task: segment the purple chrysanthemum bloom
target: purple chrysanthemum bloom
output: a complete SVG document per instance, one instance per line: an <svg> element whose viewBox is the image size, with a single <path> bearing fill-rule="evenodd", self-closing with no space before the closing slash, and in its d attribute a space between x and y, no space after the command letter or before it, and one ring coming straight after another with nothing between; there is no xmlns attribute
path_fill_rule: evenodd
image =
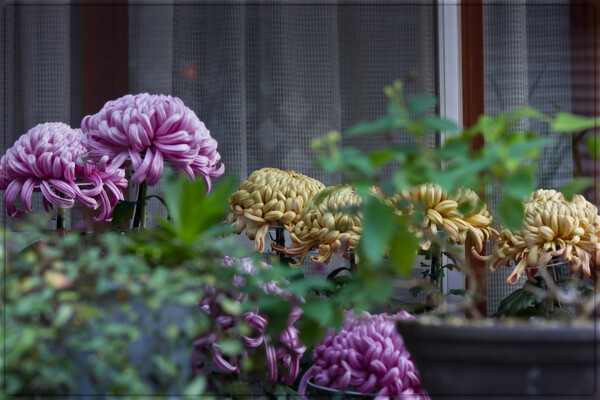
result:
<svg viewBox="0 0 600 400"><path fill-rule="evenodd" d="M185 106L182 100L176 97L144 93L136 95L127 95L115 100L107 102L97 114L87 116L82 120L81 129L86 135L85 143L89 151L83 159L96 163L103 169L110 170L121 166L130 160L133 171L131 181L137 184L144 182L151 186L156 185L163 174L165 160L185 174L193 181L197 175L203 176L207 185L207 192L211 187L211 178L220 177L224 172L224 166L217 167L221 157L217 151L217 142L192 110Z"/></svg>
<svg viewBox="0 0 600 400"><path fill-rule="evenodd" d="M234 294L222 292L212 287L206 287L203 298L199 303L200 308L214 319L218 327L207 334L197 338L194 342L194 351L192 357L192 367L198 373L204 364L197 365L197 357L200 352L209 352L220 370L232 373L239 373L240 369L237 357L233 356L227 357L222 353L217 342L221 337L231 335L237 328L237 321L244 321L252 330L251 335L240 335L241 342L245 347L240 356L247 357L249 350L264 346L268 369L269 381L273 383L277 381L278 373L281 377L280 382L289 386L296 379L299 373L299 362L307 348L299 341L299 332L293 325L300 316L302 312L299 307L294 307L288 318L288 325L276 343L264 333L268 323L268 319L257 310L243 313L239 319L223 310L221 303L224 298L228 298L239 304L247 300L247 295L239 292ZM240 260L226 256L222 262L223 266L230 267L240 262L243 275L254 275L257 271L250 258L245 258ZM285 297L291 296L289 292L280 288L278 282L272 281L261 285L262 290L269 294ZM236 274L233 278L234 287L242 286L246 282L242 275ZM262 267L271 268L269 264L262 263Z"/></svg>
<svg viewBox="0 0 600 400"><path fill-rule="evenodd" d="M353 391L366 394L377 393L377 399L429 399L421 384L411 355L406 349L402 338L397 331L395 325L398 320L413 319L415 318L404 310L391 316L386 314L372 315L366 312L358 317L351 311L346 314L346 322L339 332L330 332L313 351L313 364L302 378L299 387L299 394L305 398L308 381L312 376L316 385L342 391Z"/></svg>
<svg viewBox="0 0 600 400"><path fill-rule="evenodd" d="M5 190L4 199L8 215L15 217L20 217L32 210L32 192L37 185L43 194L43 204L46 211L50 211L50 204L62 208L72 208L76 199L88 207L95 209L102 205L102 211L96 220L110 220L112 211L116 203L124 198L121 188L127 187L124 170L116 169L109 171L101 171L94 165L81 166L76 164L76 159L87 151L82 142L83 135L81 131L59 122L38 124L19 138L0 160L0 189ZM24 211L18 209L14 202L20 193ZM77 184L84 184L81 188Z"/></svg>

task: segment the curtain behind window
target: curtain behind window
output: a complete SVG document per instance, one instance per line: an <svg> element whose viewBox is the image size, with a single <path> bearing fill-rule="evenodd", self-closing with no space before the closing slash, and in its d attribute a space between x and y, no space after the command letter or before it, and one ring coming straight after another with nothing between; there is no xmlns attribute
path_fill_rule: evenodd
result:
<svg viewBox="0 0 600 400"><path fill-rule="evenodd" d="M571 28L569 0L546 2L516 1L509 2L484 2L484 60L485 110L488 115L525 106L531 106L548 115L555 115L558 110L571 111L571 50L570 36ZM534 121L526 124L520 128L539 132L544 136L555 140L554 144L541 152L538 168L537 188L558 189L573 176L571 136L549 132L547 124ZM527 278L523 277L515 286L508 286L505 281L511 271L507 268L501 268L488 278L488 313L493 313L497 310L500 300L514 290L521 287ZM488 197L493 208L498 203L502 188L495 186L488 189Z"/></svg>
<svg viewBox="0 0 600 400"><path fill-rule="evenodd" d="M1 107L2 131L0 142L3 154L20 136L39 123L50 122L63 122L77 128L81 120L81 70L80 7L56 4L35 5L7 4L1 1L3 26L0 34L3 58L2 62L3 92ZM43 210L40 197L34 198L34 210L39 211ZM6 214L3 207L0 218L2 222L6 222Z"/></svg>
<svg viewBox="0 0 600 400"><path fill-rule="evenodd" d="M265 167L292 169L318 179L329 185L339 181L339 177L329 176L314 166L315 155L310 148L311 140L331 130L344 130L360 120L373 119L385 112L386 99L382 89L397 79L404 80L408 94L425 93L436 95L437 70L435 5L432 1L418 5L290 5L283 3L245 6L231 5L130 6L130 83L132 92L168 93L180 97L205 122L213 137L217 139L227 174L236 174L243 180L254 170ZM379 138L371 137L367 139L353 139L349 144L368 150ZM395 142L409 142L408 136L397 136ZM162 212L159 205L150 212ZM429 144L436 143L432 136Z"/></svg>

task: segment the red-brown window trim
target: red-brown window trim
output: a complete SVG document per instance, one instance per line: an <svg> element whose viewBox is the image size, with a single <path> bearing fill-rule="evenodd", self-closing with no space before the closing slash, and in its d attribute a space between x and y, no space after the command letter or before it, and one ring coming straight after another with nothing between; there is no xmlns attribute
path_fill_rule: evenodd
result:
<svg viewBox="0 0 600 400"><path fill-rule="evenodd" d="M483 30L483 6L481 0L461 0L460 6L462 86L462 98L463 126L467 127L475 124L479 116L484 113L484 63ZM467 263L472 267L474 273L472 279L467 279L466 288L473 288L486 298L487 294L487 270L486 263L472 257L470 250L473 244L469 239L465 245L465 254ZM473 139L471 145L472 150L480 149L485 144L482 135ZM487 300L478 300L477 309L482 315L487 316Z"/></svg>

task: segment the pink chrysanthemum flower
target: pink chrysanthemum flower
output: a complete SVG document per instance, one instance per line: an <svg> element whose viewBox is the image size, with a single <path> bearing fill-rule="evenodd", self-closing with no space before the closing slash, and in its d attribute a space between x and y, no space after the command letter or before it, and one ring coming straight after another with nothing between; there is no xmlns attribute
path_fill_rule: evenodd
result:
<svg viewBox="0 0 600 400"><path fill-rule="evenodd" d="M116 169L109 171L101 171L94 165L81 166L76 164L76 159L87 151L82 142L83 135L81 131L59 122L38 124L19 138L0 160L0 189L5 190L4 199L8 215L15 217L20 217L32 210L32 193L37 185L43 196L43 204L46 211L50 210L50 204L62 208L72 208L76 199L88 207L95 209L102 205L102 211L96 220L110 220L112 211L116 203L124 198L121 188L127 187L124 170ZM20 193L24 210L19 210L15 204L15 200ZM81 188L77 184L84 184Z"/></svg>
<svg viewBox="0 0 600 400"><path fill-rule="evenodd" d="M127 95L115 100L107 102L97 114L85 116L80 126L86 137L84 142L89 151L84 158L96 163L103 169L110 170L121 166L130 160L133 171L131 181L137 184L144 182L151 186L156 185L163 174L165 160L193 180L198 175L204 176L209 192L211 187L211 178L220 177L224 172L224 165L217 166L220 160L220 155L217 151L217 142L192 110L185 106L182 100L176 97L144 93L136 95Z"/></svg>
<svg viewBox="0 0 600 400"><path fill-rule="evenodd" d="M404 311L390 316L386 314L372 315L365 313L358 317L351 311L346 314L346 322L339 332L330 332L313 351L313 364L302 378L299 387L299 394L305 398L308 381L312 376L316 385L342 391L353 391L366 394L377 393L377 399L403 399L424 400L429 398L421 385L412 357L406 349L402 338L397 332L395 325L398 320L415 319L412 315Z"/></svg>
<svg viewBox="0 0 600 400"><path fill-rule="evenodd" d="M288 317L288 326L282 333L276 344L272 339L264 334L268 322L267 318L257 310L244 313L241 318L252 330L252 335L240 335L241 342L245 347L241 354L242 358L247 357L249 351L264 346L265 356L267 361L269 381L274 384L279 374L281 383L289 385L296 379L299 373L299 362L306 349L299 340L299 332L293 325L302 313L300 308L295 307ZM214 319L218 327L207 334L197 338L194 342L194 351L192 357L192 367L197 372L203 368L204 364L197 364L197 358L200 352L209 352L220 370L232 373L240 373L239 358L235 356L225 356L221 351L218 344L220 338L234 334L238 320L232 315L223 310L221 303L223 299L227 297L239 304L247 300L247 295L238 292L235 298L231 298L231 294L220 291L212 287L207 287L199 304L200 308ZM250 258L239 260L226 256L222 263L226 267L230 267L239 261L244 275L254 275L257 271ZM286 297L291 295L288 291L283 290L276 282L272 281L261 286L266 293ZM240 274L233 277L234 288L245 284L245 280ZM266 263L262 267L271 268Z"/></svg>

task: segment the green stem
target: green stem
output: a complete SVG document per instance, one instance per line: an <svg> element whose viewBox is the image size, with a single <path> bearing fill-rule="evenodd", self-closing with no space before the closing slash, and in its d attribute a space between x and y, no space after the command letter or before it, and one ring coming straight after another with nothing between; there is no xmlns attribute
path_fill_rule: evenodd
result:
<svg viewBox="0 0 600 400"><path fill-rule="evenodd" d="M57 231L64 232L66 229L66 212L65 208L59 207L57 207L57 211L56 228Z"/></svg>
<svg viewBox="0 0 600 400"><path fill-rule="evenodd" d="M141 229L146 229L146 214L147 210L146 203L147 190L147 186L146 182L142 182L138 187L137 197L134 212L134 216L132 224L132 229L136 228Z"/></svg>

